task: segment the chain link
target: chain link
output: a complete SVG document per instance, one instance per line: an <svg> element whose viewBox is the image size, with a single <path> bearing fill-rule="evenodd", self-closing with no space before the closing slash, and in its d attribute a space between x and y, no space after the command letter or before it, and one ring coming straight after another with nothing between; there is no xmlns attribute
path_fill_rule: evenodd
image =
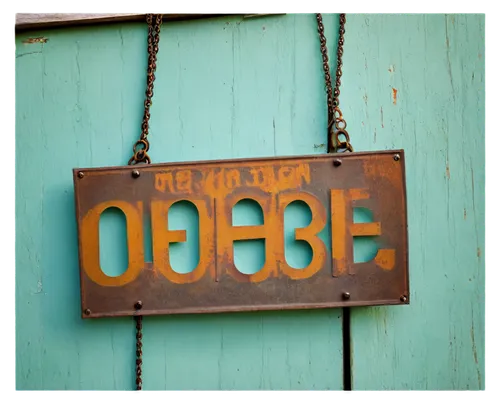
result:
<svg viewBox="0 0 500 400"><path fill-rule="evenodd" d="M147 152L150 146L147 136L149 132L150 109L152 102L157 56L159 48L160 31L162 22L162 15L147 14L146 19L148 26L148 61L147 78L146 99L144 103L144 113L140 137L133 147L133 155L127 164L134 165L140 163L145 163L150 164L151 160ZM136 390L142 390L142 315L135 316L136 326ZM142 308L142 303L139 302L134 306L138 309Z"/></svg>
<svg viewBox="0 0 500 400"><path fill-rule="evenodd" d="M142 317L143 316L139 315L135 317L136 323L136 390L142 390Z"/></svg>
<svg viewBox="0 0 500 400"><path fill-rule="evenodd" d="M330 73L329 60L327 52L327 42L324 33L324 28L322 14L316 14L320 44L320 48L323 60L323 68L325 76L325 83L327 94L328 116L328 152L343 152L347 151L352 152L353 148L350 142L350 137L346 130L347 124L343 117L342 113L339 106L339 101L342 71L342 62L344 39L346 18L345 14L340 14L339 20L340 24L337 51L337 64L335 82L335 88L332 88L332 81Z"/></svg>
<svg viewBox="0 0 500 400"><path fill-rule="evenodd" d="M147 14L146 21L148 25L148 63L147 78L146 99L144 103L144 114L141 129L141 134L139 139L133 146L133 154L128 163L130 165L141 163L151 164L151 160L147 152L150 147L149 142L147 138L149 131L150 108L152 104L153 91L154 85L158 48L160 37L160 30L162 22L162 14L155 15L151 14Z"/></svg>

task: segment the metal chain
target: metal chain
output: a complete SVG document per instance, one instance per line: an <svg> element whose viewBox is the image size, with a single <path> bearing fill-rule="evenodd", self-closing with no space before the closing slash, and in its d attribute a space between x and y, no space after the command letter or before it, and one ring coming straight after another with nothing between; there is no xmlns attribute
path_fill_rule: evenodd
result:
<svg viewBox="0 0 500 400"><path fill-rule="evenodd" d="M347 124L343 117L342 113L339 106L339 101L342 71L342 61L346 18L345 14L340 14L339 20L340 24L337 51L337 62L335 86L332 90L332 82L330 72L329 61L327 51L327 42L324 33L324 28L322 14L316 14L320 44L323 61L323 68L325 75L325 83L327 94L328 116L328 152L343 152L347 151L352 152L353 148L350 142L350 138L346 128ZM344 136L344 140L340 139Z"/></svg>
<svg viewBox="0 0 500 400"><path fill-rule="evenodd" d="M162 22L162 15L160 14L153 16L153 14L148 14L146 19L148 26L148 61L147 80L146 99L144 103L144 113L140 138L133 146L133 154L128 163L130 165L141 163L151 164L151 160L147 152L149 150L150 146L147 136L148 136L149 130L150 108L152 104L153 91L154 85L158 48L160 37L160 30Z"/></svg>
<svg viewBox="0 0 500 400"><path fill-rule="evenodd" d="M137 315L139 316L135 316L136 324L136 390L142 390L142 315Z"/></svg>
<svg viewBox="0 0 500 400"><path fill-rule="evenodd" d="M159 48L160 30L162 22L162 15L147 14L146 19L148 26L148 63L147 78L146 99L144 103L144 113L140 138L133 146L133 155L129 160L128 165L134 165L140 163L145 163L150 164L151 160L147 152L150 147L149 142L147 137L149 132L150 109L152 102L157 56ZM142 315L135 315L136 327L136 390L142 390ZM135 305L136 310L142 309L142 302L138 301Z"/></svg>

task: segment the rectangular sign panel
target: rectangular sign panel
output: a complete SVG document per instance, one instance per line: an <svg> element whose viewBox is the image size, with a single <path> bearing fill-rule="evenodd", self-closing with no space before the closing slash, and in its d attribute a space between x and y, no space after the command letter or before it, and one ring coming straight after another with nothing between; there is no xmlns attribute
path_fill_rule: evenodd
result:
<svg viewBox="0 0 500 400"><path fill-rule="evenodd" d="M105 168L75 169L74 176L81 287L82 314L83 318L135 315L218 312L359 306L364 305L402 304L409 303L408 261L404 155L402 150L377 152L332 154L308 156L160 164ZM128 254L128 266L122 275L113 277L105 274L100 267L99 224L101 214L108 208L118 208L125 214ZM172 267L168 249L172 244L186 241L187 231L169 228L169 209L179 201L188 201L197 209L199 220L199 254L197 267L187 273L178 273ZM290 266L285 255L284 210L294 201L304 202L312 212L309 225L295 229L295 240L307 242L312 251L312 259L304 269L298 269ZM263 267L252 275L238 271L234 258L234 241L264 240L265 258ZM233 226L233 207L245 198L257 202L262 209L263 224L254 226ZM379 249L371 261L354 263L353 237L370 236ZM353 219L354 208L369 209L374 222L356 223ZM145 262L145 234L152 237L152 262ZM326 229L326 235L317 236Z"/></svg>

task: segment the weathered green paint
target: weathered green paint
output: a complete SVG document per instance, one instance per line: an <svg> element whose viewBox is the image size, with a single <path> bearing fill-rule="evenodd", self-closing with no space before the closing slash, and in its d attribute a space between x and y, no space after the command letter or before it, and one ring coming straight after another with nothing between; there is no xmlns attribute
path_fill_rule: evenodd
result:
<svg viewBox="0 0 500 400"><path fill-rule="evenodd" d="M353 389L484 389L484 194L485 188L484 121L484 15L371 15L350 17L345 50L343 103L356 150L404 148L406 157L410 269L410 307L374 307L353 310L351 336ZM397 90L396 102L392 95L393 88Z"/></svg>
<svg viewBox="0 0 500 400"><path fill-rule="evenodd" d="M348 15L341 103L355 150L405 148L409 218L411 306L354 309L352 313L353 389L484 389L484 16L470 15ZM146 26L135 23L23 33L16 37L16 375L17 389L133 389L134 376L134 324L130 318L81 321L75 223L71 168L125 165L139 132L144 91ZM315 17L311 15L290 15L244 20L238 17L164 24L162 31L151 123L152 158L154 162L319 153L325 152L325 99ZM144 389L342 389L342 339L340 311L334 310L190 316L150 317L144 320ZM330 55L334 55L337 14L324 16ZM290 209L290 228L307 222L307 211ZM303 266L309 249L291 246L290 257ZM242 263L259 262L259 257L243 246L239 249ZM178 247L176 258L190 265L193 257L188 247ZM28 37L46 37L47 43L23 44ZM366 254L374 252L370 243L362 242ZM112 252L104 253L104 262L112 261ZM115 244L110 237L107 250Z"/></svg>

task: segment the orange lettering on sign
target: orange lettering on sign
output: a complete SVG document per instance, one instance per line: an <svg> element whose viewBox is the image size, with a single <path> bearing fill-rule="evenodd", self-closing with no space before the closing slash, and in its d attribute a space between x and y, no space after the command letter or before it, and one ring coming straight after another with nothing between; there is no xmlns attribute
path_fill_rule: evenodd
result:
<svg viewBox="0 0 500 400"><path fill-rule="evenodd" d="M168 192L174 192L174 189L172 173L168 172L169 173L157 173L155 176L155 189L163 193Z"/></svg>
<svg viewBox="0 0 500 400"><path fill-rule="evenodd" d="M277 271L274 252L275 252L275 238L272 228L275 222L275 214L271 211L275 202L274 196L266 196L252 195L251 199L256 201L260 205L264 212L264 224L256 226L233 226L232 221L232 212L233 208L240 200L250 198L246 195L235 195L227 197L224 202L221 200L217 201L216 212L217 248L218 265L227 265L226 272L233 276L237 281L260 282L266 279L270 276L277 276ZM265 239L265 263L261 270L251 275L244 275L236 269L234 262L233 242L240 240L250 240L253 239Z"/></svg>
<svg viewBox="0 0 500 400"><path fill-rule="evenodd" d="M151 205L151 214L154 268L172 282L180 284L192 283L201 279L208 270L213 278L218 279L216 265L226 265L226 272L241 282L260 282L281 272L292 279L306 279L317 273L325 263L327 252L324 242L317 236L326 226L326 210L316 196L306 192L287 192L274 195L252 194L251 199L257 201L263 210L264 224L255 226L232 226L232 209L238 201L251 198L247 194L233 194L212 203L208 200L185 199L197 207L199 218L199 249L200 259L196 268L190 273L177 273L172 268L169 257L169 243L186 242L186 230L168 230L168 211L173 204L182 200L152 200ZM83 217L81 225L82 263L84 269L90 279L102 286L121 286L133 281L144 267L142 201L135 205L117 200L104 202L94 207ZM331 238L333 265L332 276L342 276L353 271L347 271L347 266L355 265L353 259L353 236L378 236L382 234L381 222L352 223L353 201L370 198L368 192L361 189L339 190L333 188L330 192L331 204ZM99 259L99 219L103 211L111 207L119 208L126 215L129 264L125 273L117 277L106 276L101 269ZM311 246L313 256L309 265L302 269L293 268L286 261L284 246L284 213L287 206L297 200L305 202L312 211L312 219L309 226L295 229L295 239L305 241ZM262 270L248 276L238 271L234 264L233 243L237 241L265 239L265 262ZM395 249L379 249L373 262L382 269L391 270L395 267ZM155 188L167 187L172 181L169 174L164 174L155 180ZM189 188L190 175L181 175L178 182L183 182L176 187ZM229 170L230 182L238 182L239 176ZM283 177L290 176L291 170L282 169Z"/></svg>
<svg viewBox="0 0 500 400"><path fill-rule="evenodd" d="M326 224L326 214L325 209L316 197L311 194L303 192L297 193L287 193L278 195L279 221L281 232L276 237L276 257L280 266L280 271L292 279L305 279L310 277L317 273L323 265L327 254L324 242L319 238L316 235L322 231ZM299 240L306 241L311 247L313 256L309 265L303 269L297 269L288 265L284 252L284 213L287 206L292 202L297 200L301 200L309 206L312 214L312 219L310 223L307 227L299 228L295 228L295 240Z"/></svg>
<svg viewBox="0 0 500 400"><path fill-rule="evenodd" d="M352 202L356 200L360 200L369 198L369 193L362 189L351 189L347 190L331 190L331 203L332 239L332 250L334 263L333 276L341 276L353 272L346 270L346 265L354 265L353 246L353 242L352 238L358 236L378 236L382 234L382 230L380 222L361 223L348 222L353 220L353 209ZM395 262L395 250L391 249L379 249L374 262L381 268L387 270L393 269Z"/></svg>
<svg viewBox="0 0 500 400"><path fill-rule="evenodd" d="M160 173L155 174L155 189L163 193L167 192L172 193L181 193L190 194L193 192L192 181L192 172L189 170L179 170L175 172L175 180L172 172Z"/></svg>
<svg viewBox="0 0 500 400"><path fill-rule="evenodd" d="M238 170L228 170L225 175L226 179L226 187L229 189L237 188L241 186L241 182L240 173Z"/></svg>
<svg viewBox="0 0 500 400"><path fill-rule="evenodd" d="M197 171L193 169L177 169L170 172L161 172L155 174L155 189L162 193L183 194L192 194L195 189L215 197L219 195L231 193L235 189L246 187L257 187L268 193L275 193L289 189L295 188L303 184L308 184L311 182L309 165L305 164L285 163L284 165L278 166L253 166L248 168L248 172L242 175L240 170L232 168L218 168L214 169ZM193 178L196 174L197 178Z"/></svg>
<svg viewBox="0 0 500 400"><path fill-rule="evenodd" d="M102 286L122 286L131 282L136 278L144 267L143 234L143 226L142 221L143 209L142 202L138 202L134 205L124 201L114 200L116 201L107 201L99 204L90 210L81 220L81 246L84 251L80 251L82 266L89 278L96 283ZM121 275L116 277L112 277L103 273L100 264L99 239L99 223L101 214L107 209L114 207L122 210L126 217L128 256L129 261L127 270Z"/></svg>
<svg viewBox="0 0 500 400"><path fill-rule="evenodd" d="M245 182L247 186L252 187L264 187L268 186L271 181L272 183L271 172L272 174L272 169L268 167L255 167L250 169L251 178Z"/></svg>
<svg viewBox="0 0 500 400"><path fill-rule="evenodd" d="M171 206L181 200L171 200L167 201L157 200L153 200L151 204L151 212L152 234L154 267L158 269L164 276L172 282L180 284L192 283L201 279L208 269L213 266L214 257L213 240L214 237L213 226L210 221L206 203L203 201L191 199L187 200L196 206L199 216L199 249L200 259L196 268L192 271L188 273L177 273L172 268L169 257L169 243L186 242L186 230L168 230L168 212Z"/></svg>
<svg viewBox="0 0 500 400"><path fill-rule="evenodd" d="M190 194L191 192L192 194L192 174L190 170L180 170L182 171L177 171L175 176L176 180L176 186L177 192Z"/></svg>

